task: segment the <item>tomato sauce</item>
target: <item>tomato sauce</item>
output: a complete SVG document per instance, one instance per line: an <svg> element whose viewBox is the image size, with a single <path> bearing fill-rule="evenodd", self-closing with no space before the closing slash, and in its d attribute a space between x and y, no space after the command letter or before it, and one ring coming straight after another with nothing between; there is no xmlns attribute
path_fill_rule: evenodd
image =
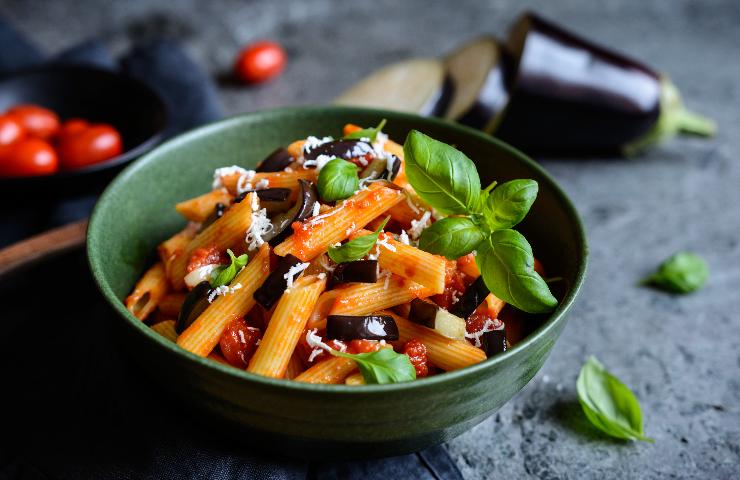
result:
<svg viewBox="0 0 740 480"><path fill-rule="evenodd" d="M222 264L228 264L229 262L227 255L220 251L218 249L214 244L213 246L197 248L192 252L185 271L189 273L199 268L207 265Z"/></svg>

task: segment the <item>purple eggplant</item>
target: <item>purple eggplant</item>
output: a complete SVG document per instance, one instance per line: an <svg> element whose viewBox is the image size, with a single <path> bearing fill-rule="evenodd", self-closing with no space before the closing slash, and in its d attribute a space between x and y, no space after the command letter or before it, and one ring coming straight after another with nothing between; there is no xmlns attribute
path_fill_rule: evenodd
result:
<svg viewBox="0 0 740 480"><path fill-rule="evenodd" d="M348 160L353 158L362 157L374 151L371 144L362 140L350 139L341 139L327 142L307 150L304 145L304 160L314 160L321 155L326 155L332 157L336 157Z"/></svg>
<svg viewBox="0 0 740 480"><path fill-rule="evenodd" d="M487 357L490 357L495 354L503 352L507 350L507 345L506 334L504 328L499 330L494 330L484 333L481 337L481 347L486 353Z"/></svg>
<svg viewBox="0 0 740 480"><path fill-rule="evenodd" d="M394 320L391 316L383 315L370 315L360 316L338 315L329 315L327 319L326 334L326 338L344 341L349 341L357 339L394 341L399 339L399 335L398 328Z"/></svg>
<svg viewBox="0 0 740 480"><path fill-rule="evenodd" d="M466 290L462 296L450 309L450 313L464 319L467 319L485 299L490 293L481 275L466 289Z"/></svg>
<svg viewBox="0 0 740 480"><path fill-rule="evenodd" d="M267 310L271 308L283 294L287 287L287 280L285 277L292 267L302 263L300 259L289 254L284 257L280 258L276 268L270 274L261 286L254 292L253 296L254 300Z"/></svg>
<svg viewBox="0 0 740 480"><path fill-rule="evenodd" d="M331 275L329 284L329 288L339 284L355 282L362 283L376 283L378 276L378 260L358 260L337 265Z"/></svg>
<svg viewBox="0 0 740 480"><path fill-rule="evenodd" d="M272 153L261 162L260 162L255 170L257 172L277 172L283 170L292 163L294 159L286 149L281 147L272 152Z"/></svg>
<svg viewBox="0 0 740 480"><path fill-rule="evenodd" d="M510 96L506 109L497 125L490 125L488 129L499 138L527 151L560 154L610 153L618 151L632 153L677 133L687 133L706 136L714 134L714 124L709 120L687 111L683 106L677 89L667 78L635 60L600 46L534 14L528 12L510 30L506 46L506 80Z"/></svg>
<svg viewBox="0 0 740 480"><path fill-rule="evenodd" d="M200 231L202 231L214 222L223 215L228 208L228 206L222 203L216 203L214 210L204 221L201 225Z"/></svg>
<svg viewBox="0 0 740 480"><path fill-rule="evenodd" d="M195 286L187 295L184 300L175 325L175 328L178 334L181 333L194 322L197 317L210 305L208 298L211 292L211 284L207 281L203 281Z"/></svg>
<svg viewBox="0 0 740 480"><path fill-rule="evenodd" d="M465 320L451 313L431 301L416 298L411 302L408 317L409 320L435 330L440 334L446 337L465 341L466 324Z"/></svg>
<svg viewBox="0 0 740 480"><path fill-rule="evenodd" d="M263 236L263 240L274 246L278 244L290 235L290 227L293 222L301 221L311 216L315 204L318 200L318 195L315 185L311 182L301 179L299 181L299 192L295 203L292 208L285 212L277 215L271 219L272 229Z"/></svg>

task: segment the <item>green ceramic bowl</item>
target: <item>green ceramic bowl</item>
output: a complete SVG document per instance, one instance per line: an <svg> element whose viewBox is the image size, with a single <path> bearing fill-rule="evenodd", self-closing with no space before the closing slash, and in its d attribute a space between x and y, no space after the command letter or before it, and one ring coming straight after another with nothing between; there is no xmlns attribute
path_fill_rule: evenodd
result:
<svg viewBox="0 0 740 480"><path fill-rule="evenodd" d="M217 435L232 434L238 439L287 454L315 458L354 458L399 455L424 448L458 436L491 415L528 383L543 364L566 323L566 316L585 277L587 250L585 232L574 207L556 183L541 167L513 148L477 131L447 122L394 112L335 106L281 109L247 114L208 125L169 141L132 164L116 178L99 200L89 224L87 251L94 280L119 317L120 337L128 353L192 412L192 417L218 426ZM557 310L543 320L542 325L512 349L472 367L407 383L369 386L313 385L261 377L195 356L158 335L128 313L122 302L140 275L153 262L156 246L185 224L172 205L209 190L214 168L235 164L250 168L275 148L309 135L339 135L344 124L376 125L383 117L389 121L385 130L401 143L409 130L416 129L459 148L476 162L483 183L528 177L539 181L539 197L521 228L552 275L562 276L567 286Z"/></svg>

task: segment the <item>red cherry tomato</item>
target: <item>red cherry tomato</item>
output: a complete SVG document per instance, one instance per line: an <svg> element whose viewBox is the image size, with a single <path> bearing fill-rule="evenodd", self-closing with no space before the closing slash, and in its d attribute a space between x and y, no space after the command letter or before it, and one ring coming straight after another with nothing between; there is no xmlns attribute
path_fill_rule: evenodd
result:
<svg viewBox="0 0 740 480"><path fill-rule="evenodd" d="M257 342L261 336L261 331L257 328L248 326L243 318L237 318L228 325L221 337L219 343L222 354L229 364L233 366L245 369L249 362L257 347Z"/></svg>
<svg viewBox="0 0 740 480"><path fill-rule="evenodd" d="M16 119L25 129L29 135L35 136L43 139L47 139L57 134L59 130L60 124L58 116L52 111L42 107L34 105L17 105L7 111L7 115Z"/></svg>
<svg viewBox="0 0 740 480"><path fill-rule="evenodd" d="M0 115L0 146L5 146L16 142L25 136L25 132L21 124L13 117L6 115Z"/></svg>
<svg viewBox="0 0 740 480"><path fill-rule="evenodd" d="M121 137L117 130L108 124L96 124L75 133L67 134L60 137L58 147L58 151L62 167L68 169L75 169L84 167L107 160L120 154L123 149Z"/></svg>
<svg viewBox="0 0 740 480"><path fill-rule="evenodd" d="M22 176L45 175L51 174L56 172L58 168L58 161L56 153L49 143L43 140L36 138L27 138L7 146L3 147L0 157L0 176L4 176L17 177Z"/></svg>
<svg viewBox="0 0 740 480"><path fill-rule="evenodd" d="M281 73L286 65L287 57L286 53L282 47L277 43L269 41L259 41L245 47L240 53L235 64L234 69L236 77L246 83L260 83L272 79Z"/></svg>
<svg viewBox="0 0 740 480"><path fill-rule="evenodd" d="M80 133L80 132L89 127L89 122L83 119L75 118L70 118L62 123L59 133L59 137Z"/></svg>

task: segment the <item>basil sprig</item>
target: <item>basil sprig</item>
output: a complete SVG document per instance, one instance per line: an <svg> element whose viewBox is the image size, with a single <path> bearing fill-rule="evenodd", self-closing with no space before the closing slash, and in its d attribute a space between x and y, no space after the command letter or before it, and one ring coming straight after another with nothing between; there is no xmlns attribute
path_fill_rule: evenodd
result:
<svg viewBox="0 0 740 480"><path fill-rule="evenodd" d="M381 224L376 231L371 234L358 237L338 247L329 247L328 252L329 257L336 263L346 263L358 260L368 254L375 245L379 237L380 233L387 223L390 217L387 217Z"/></svg>
<svg viewBox="0 0 740 480"><path fill-rule="evenodd" d="M469 158L455 148L413 130L408 135L404 145L404 158L407 177L417 194L430 205L440 212L452 215L463 215L440 220L423 231L419 240L420 249L454 259L477 249L476 262L488 289L498 297L524 311L531 313L542 313L552 310L557 304L546 283L534 270L534 259L531 247L524 236L511 229L526 216L537 195L537 183L533 180L514 180L499 185L493 184L483 190L474 164Z"/></svg>
<svg viewBox="0 0 740 480"><path fill-rule="evenodd" d="M655 286L674 293L690 293L701 288L707 281L709 274L709 270L707 265L702 258L690 252L678 252L662 263L657 271L643 280L643 284L647 284Z"/></svg>
<svg viewBox="0 0 740 480"><path fill-rule="evenodd" d="M332 355L351 359L355 361L364 379L366 384L381 384L401 382L415 380L416 376L415 368L406 354L397 353L391 348L382 348L376 351L367 353L353 354L346 353L335 350L330 350Z"/></svg>
<svg viewBox="0 0 740 480"><path fill-rule="evenodd" d="M618 438L632 440L654 441L644 435L642 414L639 402L629 388L607 371L596 358L590 357L583 366L577 379L577 391L580 403L586 416L594 426L608 435Z"/></svg>
<svg viewBox="0 0 740 480"><path fill-rule="evenodd" d="M317 185L318 191L322 199L329 202L345 199L353 195L359 188L358 168L355 164L339 158L334 158L328 162L321 170L318 177Z"/></svg>
<svg viewBox="0 0 740 480"><path fill-rule="evenodd" d="M230 264L227 266L222 265L216 268L212 273L211 287L214 288L225 285L229 285L237 274L248 262L248 254L243 254L236 258L231 249L227 249L227 253L230 258Z"/></svg>
<svg viewBox="0 0 740 480"><path fill-rule="evenodd" d="M378 125L374 128L370 128L362 129L352 132L348 134L343 137L345 139L361 139L366 138L373 142L377 139L378 132L381 132L386 123L386 119L382 119Z"/></svg>

